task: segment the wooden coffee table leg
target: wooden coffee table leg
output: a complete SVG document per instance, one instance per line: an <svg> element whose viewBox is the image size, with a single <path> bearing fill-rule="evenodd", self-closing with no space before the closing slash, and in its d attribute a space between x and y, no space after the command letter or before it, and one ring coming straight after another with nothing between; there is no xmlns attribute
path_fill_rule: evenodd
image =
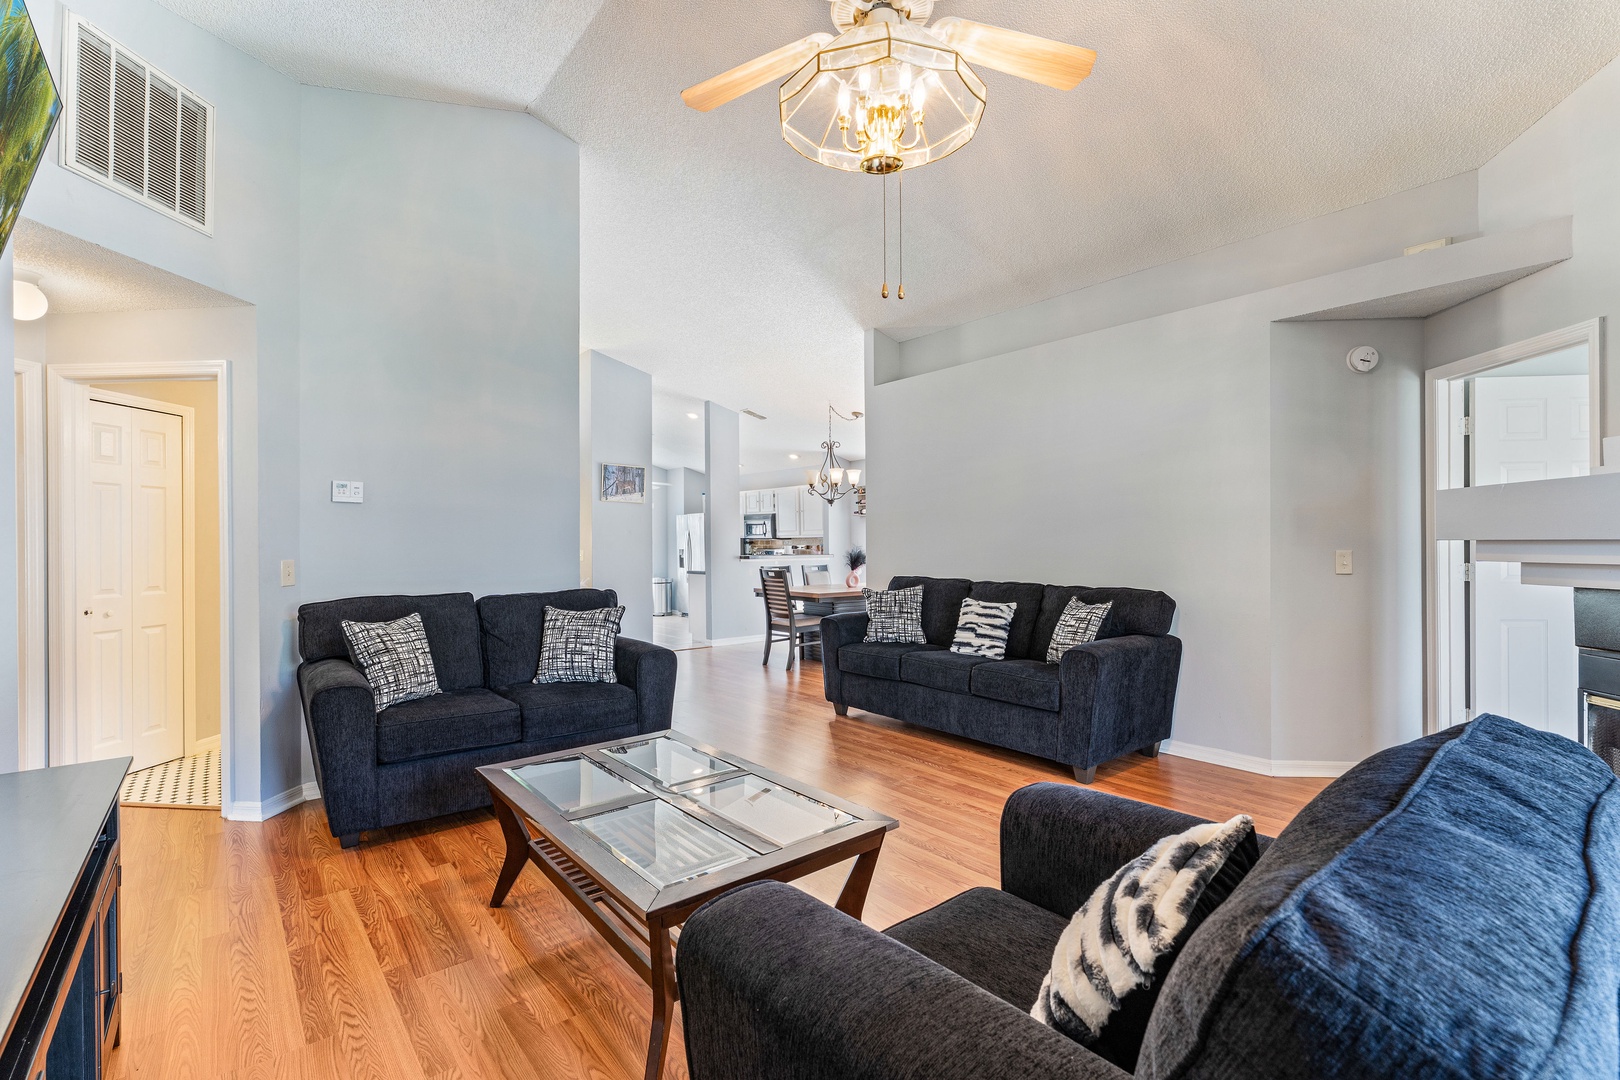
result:
<svg viewBox="0 0 1620 1080"><path fill-rule="evenodd" d="M528 859L529 833L512 808L498 795L493 801L496 815L500 823L506 844L506 854L490 902L491 907L500 907Z"/></svg>
<svg viewBox="0 0 1620 1080"><path fill-rule="evenodd" d="M674 968L669 928L663 924L649 922L649 949L651 964L652 1018L648 1056L644 1080L659 1080L666 1055L674 1003Z"/></svg>
<svg viewBox="0 0 1620 1080"><path fill-rule="evenodd" d="M879 832L877 845L857 857L835 906L840 911L857 920L861 918L864 905L881 849L882 834Z"/></svg>

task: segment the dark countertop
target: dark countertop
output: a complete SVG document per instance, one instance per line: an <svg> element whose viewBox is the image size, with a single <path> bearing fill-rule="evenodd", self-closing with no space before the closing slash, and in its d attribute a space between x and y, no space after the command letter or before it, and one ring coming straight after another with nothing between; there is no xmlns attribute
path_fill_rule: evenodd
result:
<svg viewBox="0 0 1620 1080"><path fill-rule="evenodd" d="M0 775L0 902L0 1023L9 1034L25 995L112 806L131 761L128 757Z"/></svg>

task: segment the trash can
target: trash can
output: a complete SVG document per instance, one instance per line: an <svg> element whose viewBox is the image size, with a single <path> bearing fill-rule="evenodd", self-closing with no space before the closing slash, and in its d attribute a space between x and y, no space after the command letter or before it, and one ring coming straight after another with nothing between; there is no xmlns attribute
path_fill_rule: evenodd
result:
<svg viewBox="0 0 1620 1080"><path fill-rule="evenodd" d="M654 616L666 616L672 614L672 588L674 583L672 579L655 578L652 582L652 600Z"/></svg>

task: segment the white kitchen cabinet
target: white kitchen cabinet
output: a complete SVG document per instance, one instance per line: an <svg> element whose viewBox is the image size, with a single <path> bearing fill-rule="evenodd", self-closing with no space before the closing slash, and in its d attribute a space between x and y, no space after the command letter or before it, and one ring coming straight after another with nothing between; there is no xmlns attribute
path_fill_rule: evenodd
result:
<svg viewBox="0 0 1620 1080"><path fill-rule="evenodd" d="M826 503L819 497L803 487L797 489L799 501L801 535L808 537L820 537L825 535L825 513Z"/></svg>
<svg viewBox="0 0 1620 1080"><path fill-rule="evenodd" d="M769 493L774 500L776 519L777 535L781 537L796 537L802 535L800 510L796 494L793 488L781 488Z"/></svg>

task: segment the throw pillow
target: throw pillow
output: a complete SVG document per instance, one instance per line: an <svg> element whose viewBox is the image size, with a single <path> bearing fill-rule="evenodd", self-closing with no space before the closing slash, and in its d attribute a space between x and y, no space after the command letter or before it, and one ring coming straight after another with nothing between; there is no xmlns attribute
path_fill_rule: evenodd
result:
<svg viewBox="0 0 1620 1080"><path fill-rule="evenodd" d="M923 644L927 641L921 622L923 586L917 585L904 589L887 591L862 588L869 620L864 642L914 643Z"/></svg>
<svg viewBox="0 0 1620 1080"><path fill-rule="evenodd" d="M1046 656L1046 663L1059 663L1063 654L1071 648L1094 641L1112 605L1112 601L1103 604L1093 605L1086 604L1077 597L1072 597L1068 601L1055 629Z"/></svg>
<svg viewBox="0 0 1620 1080"><path fill-rule="evenodd" d="M1206 823L1161 840L1099 885L1065 930L1054 953L1051 971L1042 985L1030 1015L1092 1049L1126 1071L1133 1071L1155 1000L1180 949L1217 906L1227 898L1259 858L1252 818L1241 814L1223 823Z"/></svg>
<svg viewBox="0 0 1620 1080"><path fill-rule="evenodd" d="M962 601L956 632L950 648L953 652L986 657L997 660L1005 659L1009 631L1017 606L1016 602L992 603L969 598Z"/></svg>
<svg viewBox="0 0 1620 1080"><path fill-rule="evenodd" d="M547 606L544 612L541 652L534 683L582 682L617 683L615 665L615 641L625 609L621 606L581 611L563 609Z"/></svg>
<svg viewBox="0 0 1620 1080"><path fill-rule="evenodd" d="M400 619L388 622L368 623L343 620L341 626L353 661L371 684L374 696L375 709L379 712L394 704L435 695L441 692L421 615L413 613Z"/></svg>

